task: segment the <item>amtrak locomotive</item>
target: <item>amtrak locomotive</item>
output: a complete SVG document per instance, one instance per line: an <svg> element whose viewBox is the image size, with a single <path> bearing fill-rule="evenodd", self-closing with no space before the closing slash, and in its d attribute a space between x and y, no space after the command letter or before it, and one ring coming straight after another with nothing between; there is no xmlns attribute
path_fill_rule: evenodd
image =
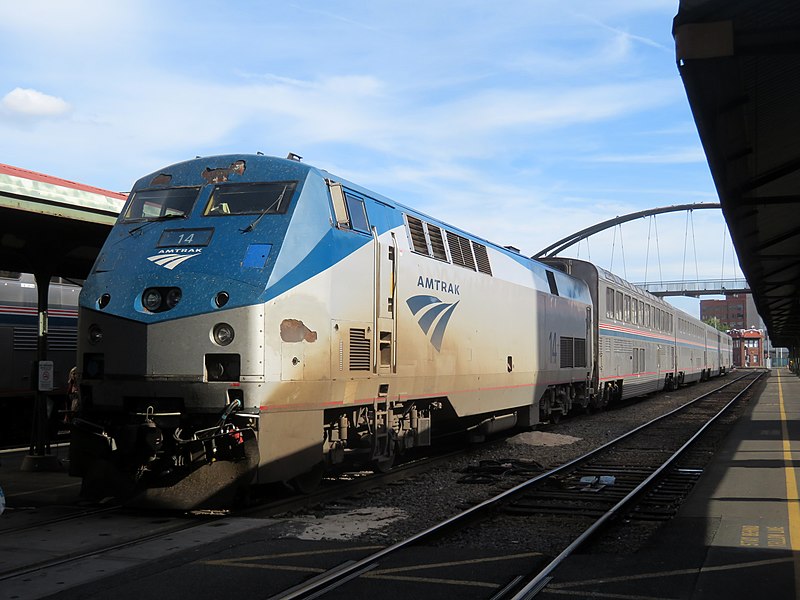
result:
<svg viewBox="0 0 800 600"><path fill-rule="evenodd" d="M430 444L433 434L460 429L479 437L500 429L554 419L576 407L599 406L630 393L640 394L724 371L730 364L730 339L589 263L561 260L548 265L482 240L300 161L251 154L197 158L153 173L137 181L82 290L79 317L79 366L83 412L74 422L70 472L83 477L86 492L124 494L151 505L184 508L225 504L252 483L287 481L302 490L315 485L326 468L355 463L385 470L406 449ZM691 363L680 363L682 350L692 349ZM685 336L678 323L692 325Z"/></svg>

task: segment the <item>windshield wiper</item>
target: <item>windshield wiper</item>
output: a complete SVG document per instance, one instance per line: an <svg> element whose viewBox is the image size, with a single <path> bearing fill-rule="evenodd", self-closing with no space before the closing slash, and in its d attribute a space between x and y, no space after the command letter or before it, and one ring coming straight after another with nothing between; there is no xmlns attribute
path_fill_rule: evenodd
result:
<svg viewBox="0 0 800 600"><path fill-rule="evenodd" d="M273 210L278 206L279 206L289 186L286 185L277 199L273 203L269 205L261 211L257 217L245 228L240 230L240 232L245 233L251 232L264 216L269 212Z"/></svg>

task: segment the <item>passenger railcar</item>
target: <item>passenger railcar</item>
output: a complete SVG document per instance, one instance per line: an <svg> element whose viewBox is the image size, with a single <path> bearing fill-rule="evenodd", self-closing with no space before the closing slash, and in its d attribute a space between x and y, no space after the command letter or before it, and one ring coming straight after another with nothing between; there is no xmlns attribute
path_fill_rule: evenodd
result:
<svg viewBox="0 0 800 600"><path fill-rule="evenodd" d="M597 317L593 343L597 350L593 372L592 386L596 393L593 398L593 405L603 406L612 401L638 396L661 390L671 390L682 384L704 380L725 373L732 368L731 336L677 309L673 306L594 264L576 259L554 258L544 260L548 264L582 279L588 285Z"/></svg>
<svg viewBox="0 0 800 600"><path fill-rule="evenodd" d="M430 444L432 433L461 427L479 436L503 427L534 424L558 406L589 405L594 347L592 299L586 282L463 232L363 188L298 161L248 154L193 159L153 173L137 181L85 284L80 300L79 370L84 413L75 422L71 446L71 473L83 477L87 492L129 494L149 504L182 508L230 502L230 493L252 482L292 481L301 490L313 484L325 467L352 460L384 469L405 449Z"/></svg>
<svg viewBox="0 0 800 600"><path fill-rule="evenodd" d="M0 366L0 412L4 415L0 428L0 444L5 447L30 443L36 376L32 369L37 356L39 323L35 280L32 274L0 270ZM69 371L76 363L76 350L79 284L55 276L51 281L49 292L49 324L47 342L47 356L54 364L54 390L49 392L48 413L53 434L59 417L64 417L59 411L66 409L66 385Z"/></svg>
<svg viewBox="0 0 800 600"><path fill-rule="evenodd" d="M32 382L32 364L36 358L38 338L38 319L37 294L34 275L9 271L0 271L0 363L4 367L0 372L0 397L19 397L29 393L34 389ZM70 369L75 365L76 351L79 284L56 277L51 280L49 295L48 359L54 361L54 381L57 391L63 392Z"/></svg>

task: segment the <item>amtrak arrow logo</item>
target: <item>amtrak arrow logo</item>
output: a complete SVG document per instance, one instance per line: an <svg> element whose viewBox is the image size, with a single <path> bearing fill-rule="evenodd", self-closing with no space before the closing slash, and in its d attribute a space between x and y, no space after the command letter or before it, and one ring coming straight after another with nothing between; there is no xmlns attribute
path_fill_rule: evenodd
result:
<svg viewBox="0 0 800 600"><path fill-rule="evenodd" d="M436 297L428 295L419 295L408 298L407 303L408 307L415 316L419 313L422 315L418 318L418 323L424 333L427 335L432 326L436 323L430 338L430 341L437 351L441 351L441 346L444 333L448 323L456 307L460 301L453 303L446 303Z"/></svg>
<svg viewBox="0 0 800 600"><path fill-rule="evenodd" d="M167 269L172 270L182 263L189 259L199 255L200 254L169 253L164 253L148 257L148 260Z"/></svg>

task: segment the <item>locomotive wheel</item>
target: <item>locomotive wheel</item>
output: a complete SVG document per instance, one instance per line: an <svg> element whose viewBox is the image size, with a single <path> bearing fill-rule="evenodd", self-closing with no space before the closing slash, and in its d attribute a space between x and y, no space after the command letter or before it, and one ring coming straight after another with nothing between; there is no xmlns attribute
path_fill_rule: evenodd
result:
<svg viewBox="0 0 800 600"><path fill-rule="evenodd" d="M381 460L373 460L371 464L372 470L376 473L380 473L384 474L389 472L393 468L397 454L394 451L390 456Z"/></svg>
<svg viewBox="0 0 800 600"><path fill-rule="evenodd" d="M321 461L310 470L293 478L289 482L292 488L300 494L309 494L316 490L321 482L324 472L324 466Z"/></svg>

